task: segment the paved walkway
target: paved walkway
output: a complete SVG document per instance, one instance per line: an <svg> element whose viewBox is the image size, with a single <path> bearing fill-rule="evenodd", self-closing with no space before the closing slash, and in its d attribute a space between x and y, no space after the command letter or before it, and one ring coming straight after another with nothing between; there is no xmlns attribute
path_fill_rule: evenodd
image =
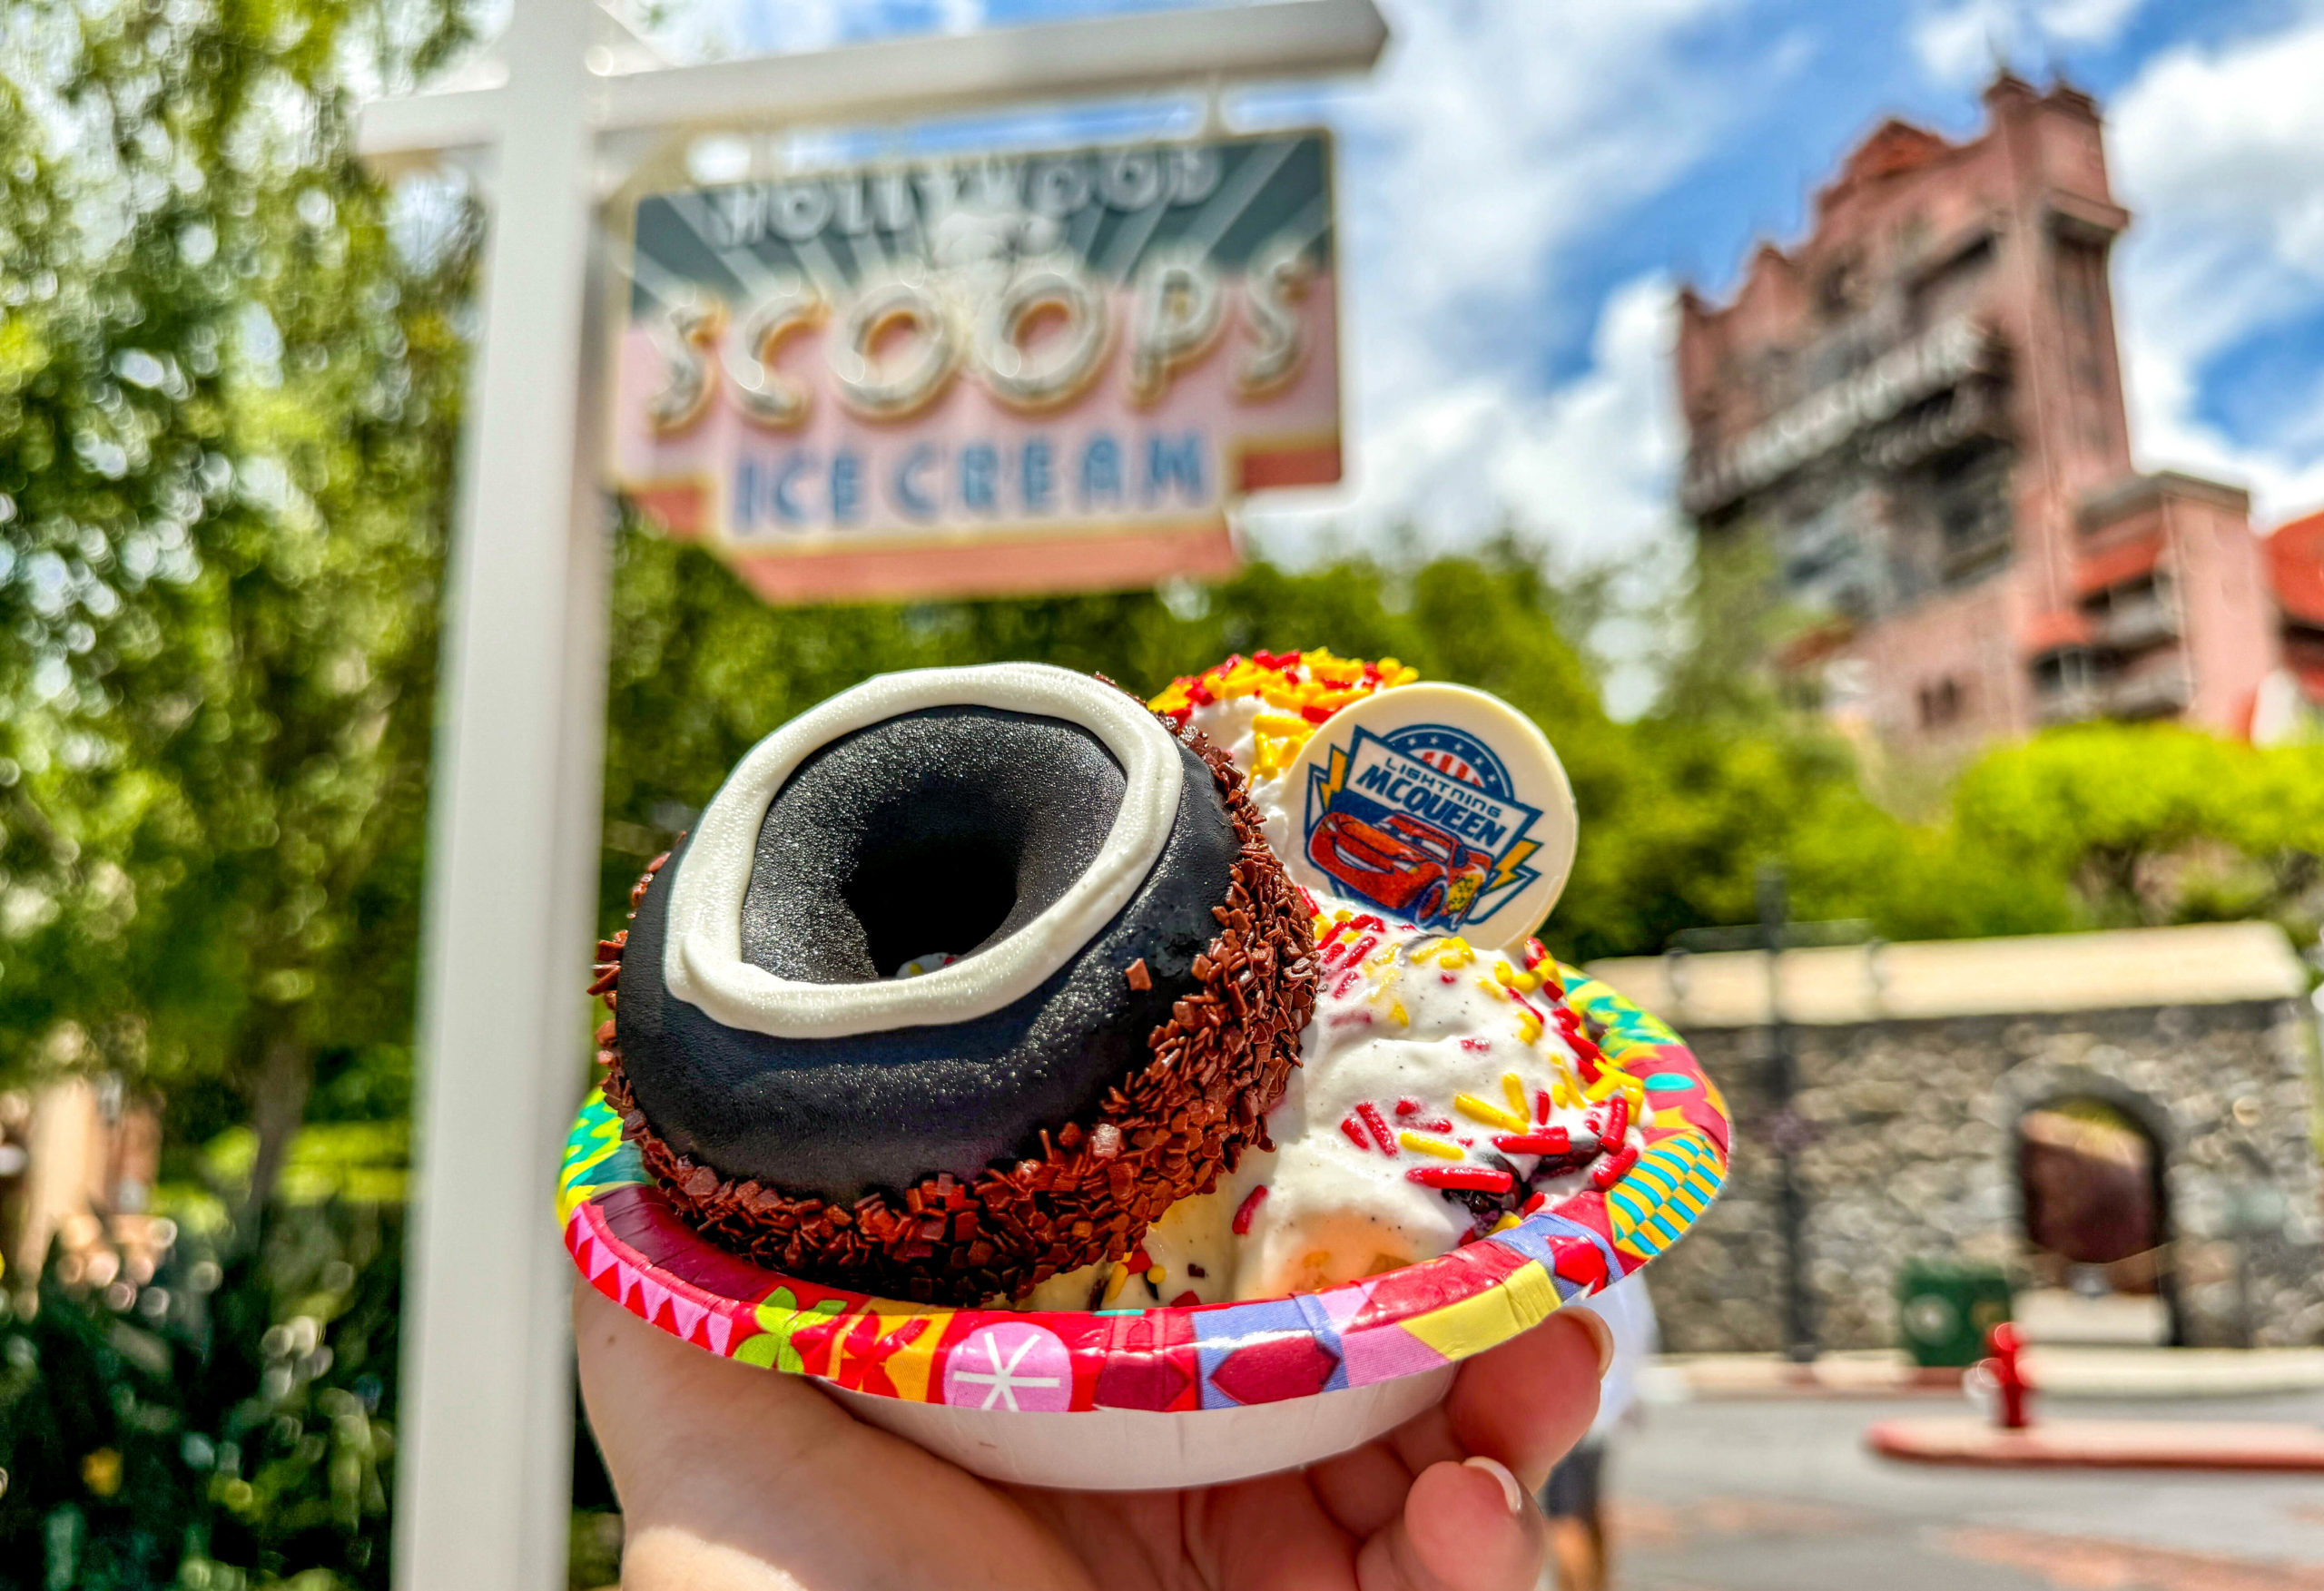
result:
<svg viewBox="0 0 2324 1591"><path fill-rule="evenodd" d="M2034 1471L1921 1467L1882 1459L1866 1450L1865 1431L1875 1420L1937 1414L1945 1406L1923 1397L1728 1399L1646 1408L1642 1428L1621 1440L1610 1460L1620 1591L2324 1591L2324 1487L2310 1476L2198 1475L2140 1471ZM2324 1427L2324 1393L2123 1403L2105 1412L2131 1419L2292 1422Z"/></svg>
<svg viewBox="0 0 2324 1591"><path fill-rule="evenodd" d="M2027 1371L2043 1397L2056 1399L2220 1398L2324 1390L2324 1349L2227 1350L2037 1346L2026 1352ZM1959 1371L1918 1370L1901 1352L1872 1350L1827 1354L1804 1366L1773 1354L1667 1355L1656 1362L1648 1385L1667 1399L1803 1396L1890 1398L1922 1395L1959 1398Z"/></svg>

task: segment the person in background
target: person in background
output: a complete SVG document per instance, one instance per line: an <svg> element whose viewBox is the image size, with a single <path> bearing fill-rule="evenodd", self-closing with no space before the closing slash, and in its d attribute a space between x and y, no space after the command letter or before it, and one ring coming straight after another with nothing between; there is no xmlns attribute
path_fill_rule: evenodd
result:
<svg viewBox="0 0 2324 1591"><path fill-rule="evenodd" d="M1610 1557L1602 1485L1606 1453L1611 1433L1635 1406L1639 1374L1658 1346L1659 1333L1651 1301L1641 1277L1633 1275L1582 1305L1608 1323L1614 1346L1612 1360L1601 1385L1599 1408L1585 1436L1553 1468L1539 1499L1549 1526L1551 1563L1557 1591L1604 1591L1609 1585Z"/></svg>

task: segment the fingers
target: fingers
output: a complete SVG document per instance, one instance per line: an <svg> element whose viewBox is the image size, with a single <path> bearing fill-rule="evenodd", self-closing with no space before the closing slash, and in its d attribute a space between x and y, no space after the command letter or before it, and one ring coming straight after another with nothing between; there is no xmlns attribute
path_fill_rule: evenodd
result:
<svg viewBox="0 0 2324 1591"><path fill-rule="evenodd" d="M1401 1513L1416 1474L1432 1465L1482 1455L1507 1466L1528 1492L1539 1490L1553 1463L1584 1433L1594 1412L1604 1346L1610 1349L1602 1321L1583 1310L1562 1312L1528 1333L1465 1364L1446 1400L1381 1440L1321 1463L1306 1473L1310 1489L1339 1527L1361 1539L1379 1531Z"/></svg>
<svg viewBox="0 0 2324 1591"><path fill-rule="evenodd" d="M1444 1407L1456 1441L1464 1453L1488 1455L1506 1464L1529 1493L1540 1490L1553 1466L1587 1431L1597 1412L1600 1381L1611 1360L1612 1341L1603 1320L1586 1310L1563 1311L1544 1325L1466 1363Z"/></svg>
<svg viewBox="0 0 2324 1591"><path fill-rule="evenodd" d="M735 1365L645 1324L585 1283L574 1296L575 1341L585 1408L618 1494L631 1511L649 1510L659 1492L731 1444L746 1444L774 1462L826 1447L852 1419L796 1377L761 1373Z"/></svg>
<svg viewBox="0 0 2324 1591"><path fill-rule="evenodd" d="M1413 1479L1400 1517L1366 1541L1357 1556L1357 1582L1361 1591L1532 1591L1545 1562L1542 1520L1515 1477L1492 1458L1473 1458L1464 1463L1446 1461L1431 1465Z"/></svg>
<svg viewBox="0 0 2324 1591"><path fill-rule="evenodd" d="M1315 1497L1338 1527L1361 1541L1381 1529L1401 1513L1414 1474L1392 1440L1381 1439L1322 1462L1307 1471L1307 1483Z"/></svg>
<svg viewBox="0 0 2324 1591"><path fill-rule="evenodd" d="M629 1525L622 1584L635 1591L775 1591L803 1586L821 1591L875 1585L1083 1591L1090 1581L1059 1542L1009 1499L911 1444L860 1422L800 1376L734 1363L652 1329L585 1286L575 1296L575 1325L586 1402Z"/></svg>
<svg viewBox="0 0 2324 1591"><path fill-rule="evenodd" d="M1596 1412L1600 1380L1611 1359L1611 1339L1602 1320L1584 1309L1563 1310L1536 1328L1463 1363L1446 1401L1400 1429L1392 1439L1407 1466L1415 1472L1438 1462L1481 1455L1495 1458L1512 1471L1528 1492L1538 1491L1554 1463L1585 1433Z"/></svg>
<svg viewBox="0 0 2324 1591"><path fill-rule="evenodd" d="M1360 1538L1340 1528L1297 1474L1287 1473L1184 1496L1181 1502L1187 1583L1263 1591L1348 1591ZM1118 1586L1135 1583L1130 1575L1116 1574L1105 1582ZM1177 1583L1157 1574L1157 1583Z"/></svg>

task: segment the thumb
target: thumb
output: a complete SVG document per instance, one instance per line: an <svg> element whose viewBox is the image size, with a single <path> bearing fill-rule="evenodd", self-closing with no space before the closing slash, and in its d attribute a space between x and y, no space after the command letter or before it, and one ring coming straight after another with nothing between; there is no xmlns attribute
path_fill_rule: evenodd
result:
<svg viewBox="0 0 2324 1591"><path fill-rule="evenodd" d="M1541 1517L1511 1471L1494 1458L1473 1457L1463 1461L1443 1460L1425 1468L1412 1483L1402 1514L1369 1538L1357 1554L1357 1579L1361 1591L1532 1591L1543 1569L1544 1546Z"/></svg>

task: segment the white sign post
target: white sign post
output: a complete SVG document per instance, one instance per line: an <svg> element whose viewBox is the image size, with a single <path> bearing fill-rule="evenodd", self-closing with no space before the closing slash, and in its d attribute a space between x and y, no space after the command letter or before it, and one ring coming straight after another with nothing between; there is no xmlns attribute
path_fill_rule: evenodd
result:
<svg viewBox="0 0 2324 1591"><path fill-rule="evenodd" d="M897 120L970 108L1369 69L1387 38L1373 0L1296 0L868 44L806 54L671 68L591 0L518 0L495 48L441 89L365 106L359 147L384 170L471 150L489 158L493 205L482 346L465 447L460 524L452 546L430 850L425 988L419 1027L422 1166L409 1274L398 1462L395 1583L405 1591L549 1591L562 1584L570 1454L569 1277L551 1217L554 1167L587 1056L581 983L591 939L605 687L605 514L597 486L603 350L598 207L644 140L698 130Z"/></svg>

